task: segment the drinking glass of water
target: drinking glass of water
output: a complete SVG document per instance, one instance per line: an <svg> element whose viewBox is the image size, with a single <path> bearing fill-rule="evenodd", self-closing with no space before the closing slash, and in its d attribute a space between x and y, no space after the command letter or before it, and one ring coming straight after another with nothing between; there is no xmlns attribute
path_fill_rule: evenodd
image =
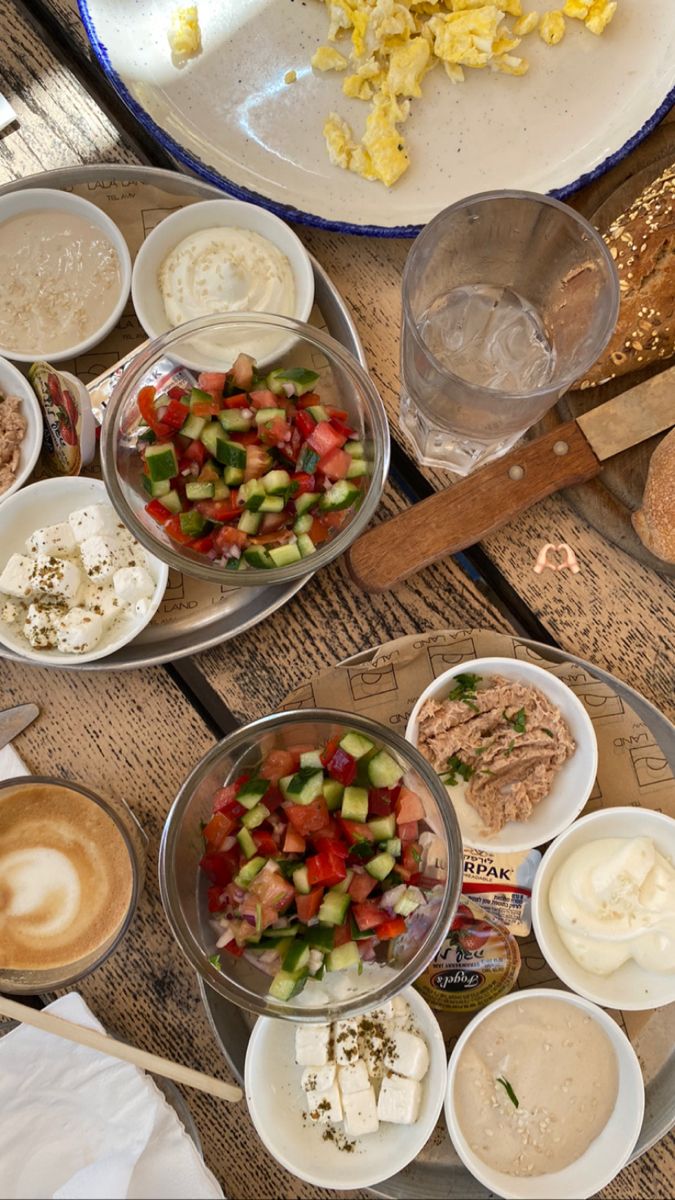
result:
<svg viewBox="0 0 675 1200"><path fill-rule="evenodd" d="M555 199L528 192L502 191L477 194L445 209L428 224L414 242L404 269L401 353L401 424L420 461L465 475L507 451L599 357L614 328L619 308L619 284L614 262L602 238L583 217Z"/></svg>

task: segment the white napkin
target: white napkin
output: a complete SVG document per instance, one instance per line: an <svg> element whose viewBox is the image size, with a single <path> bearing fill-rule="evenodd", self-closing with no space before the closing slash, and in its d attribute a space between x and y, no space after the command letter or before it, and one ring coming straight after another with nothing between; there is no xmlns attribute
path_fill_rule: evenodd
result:
<svg viewBox="0 0 675 1200"><path fill-rule="evenodd" d="M0 1196L7 1200L103 1200L161 1198L165 1200L195 1200L224 1197L221 1188L203 1162L177 1116L149 1076L136 1067L22 1024L0 1040ZM50 1004L46 1009L78 1024L103 1030L78 993L71 993Z"/></svg>
<svg viewBox="0 0 675 1200"><path fill-rule="evenodd" d="M16 776L30 774L22 759L13 747L11 743L0 749L0 780L12 778Z"/></svg>
<svg viewBox="0 0 675 1200"><path fill-rule="evenodd" d="M0 92L0 131L17 119L16 114L11 106L4 96Z"/></svg>

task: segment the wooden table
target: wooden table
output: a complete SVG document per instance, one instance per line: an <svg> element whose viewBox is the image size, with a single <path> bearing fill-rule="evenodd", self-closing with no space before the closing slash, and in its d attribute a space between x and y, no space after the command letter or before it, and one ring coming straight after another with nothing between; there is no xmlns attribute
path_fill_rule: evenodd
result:
<svg viewBox="0 0 675 1200"><path fill-rule="evenodd" d="M133 929L116 955L80 988L94 1009L121 1037L207 1070L224 1070L200 1004L196 986L164 923L153 867L163 818L183 776L233 719L245 720L271 711L289 689L322 667L376 643L422 629L481 626L516 630L572 651L619 675L674 716L675 582L644 569L597 535L560 496L541 503L459 561L448 560L424 572L390 595L367 597L356 591L339 562L321 573L286 607L261 626L174 669L153 668L133 673L68 673L29 669L0 661L0 707L37 699L42 717L15 743L32 771L77 779L106 794L124 798L142 821L151 839L147 886ZM0 79L20 121L0 137L0 183L60 166L100 162L169 164L111 92L90 56L74 0L5 0L0 28ZM374 378L392 417L392 435L399 445L382 512L393 512L445 481L440 473L415 471L398 441L398 338L401 273L409 242L355 238L300 228L302 238L330 274L354 312ZM335 1196L300 1184L261 1153L246 1112L192 1093L189 1097L209 1163L231 1198ZM675 1141L671 1135L621 1174L602 1194L614 1198L667 1198L675 1191ZM564 539L576 549L581 573L532 573L534 558L543 541ZM588 213L642 162L640 149L573 202Z"/></svg>

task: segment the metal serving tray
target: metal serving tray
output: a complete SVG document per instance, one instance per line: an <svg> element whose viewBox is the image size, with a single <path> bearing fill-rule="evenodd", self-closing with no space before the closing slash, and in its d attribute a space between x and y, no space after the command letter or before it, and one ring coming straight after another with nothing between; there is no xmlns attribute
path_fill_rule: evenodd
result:
<svg viewBox="0 0 675 1200"><path fill-rule="evenodd" d="M493 1196L463 1166L455 1153L449 1138L441 1124L416 1160L404 1170L369 1190L373 1195L393 1200L468 1200ZM675 1123L675 1051L669 1026L672 1022L671 1007L661 1010L650 1026L660 1020L670 1053L659 1070L647 1084L645 1114L641 1131L632 1159L637 1158L663 1137ZM675 772L675 726L654 706L638 693L614 676L576 656L528 639L518 640L543 658L556 663L574 663L613 688L637 714L653 734L671 767ZM199 979L203 1002L215 1037L230 1068L239 1081L243 1083L246 1049L255 1018L226 1000ZM350 664L366 663L374 656L375 650L368 650L347 660Z"/></svg>
<svg viewBox="0 0 675 1200"><path fill-rule="evenodd" d="M156 665L201 652L243 632L273 613L295 595L312 575L283 586L259 588L228 588L199 584L199 601L186 596L184 576L171 570L161 621L155 620L132 642L108 657L66 669L82 671L108 671ZM62 169L34 175L0 187L0 195L27 188L86 189L87 197L115 217L114 199L128 195L130 188L153 188L186 200L223 199L222 192L215 187L177 172L141 166L100 164ZM353 320L342 297L318 262L312 257L315 287L315 304L328 332L366 366L364 351ZM151 196L142 217L146 233L157 221L156 197ZM84 379L99 373L101 364L95 370L91 362L77 363L78 371ZM5 647L0 647L0 657L22 662L27 661ZM128 314L123 314L121 325L130 323ZM128 342L127 332L120 335L122 344ZM44 666L63 666L45 661Z"/></svg>

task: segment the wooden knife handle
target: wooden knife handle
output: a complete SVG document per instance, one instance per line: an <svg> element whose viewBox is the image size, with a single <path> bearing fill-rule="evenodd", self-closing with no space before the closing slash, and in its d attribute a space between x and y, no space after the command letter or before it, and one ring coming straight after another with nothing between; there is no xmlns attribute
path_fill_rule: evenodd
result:
<svg viewBox="0 0 675 1200"><path fill-rule="evenodd" d="M353 579L367 591L383 592L442 557L474 544L541 499L564 487L587 481L600 471L600 463L575 421L571 421L518 448L443 491L416 504L395 517L377 525L360 537L347 552L348 566Z"/></svg>

